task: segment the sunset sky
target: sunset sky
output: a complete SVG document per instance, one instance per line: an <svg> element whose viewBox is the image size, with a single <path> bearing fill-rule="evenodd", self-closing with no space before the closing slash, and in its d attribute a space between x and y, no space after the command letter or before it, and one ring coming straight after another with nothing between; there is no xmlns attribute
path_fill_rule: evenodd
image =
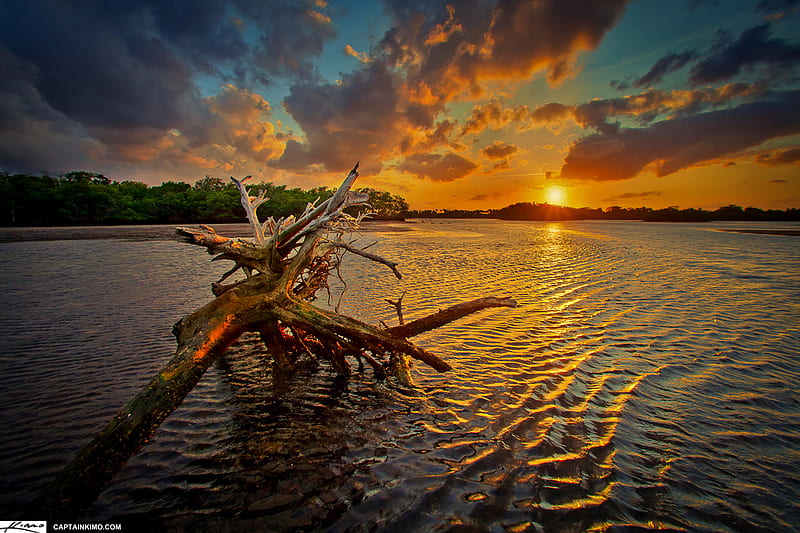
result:
<svg viewBox="0 0 800 533"><path fill-rule="evenodd" d="M0 3L0 171L59 174L75 170L101 172L112 178L156 183L253 174L255 179L306 188L336 184L358 159L362 162L360 184L405 196L413 208L485 209L526 201L593 207L627 206L716 208L728 204L782 209L800 206L800 0L674 0L431 1L172 0L90 1L6 0Z"/></svg>

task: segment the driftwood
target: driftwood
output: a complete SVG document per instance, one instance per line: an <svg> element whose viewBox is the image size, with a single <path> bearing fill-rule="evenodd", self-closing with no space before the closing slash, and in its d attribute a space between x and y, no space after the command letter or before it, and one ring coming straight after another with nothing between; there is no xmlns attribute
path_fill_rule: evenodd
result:
<svg viewBox="0 0 800 533"><path fill-rule="evenodd" d="M32 505L38 517L67 519L80 517L130 457L153 435L160 424L182 401L216 357L244 332L258 332L277 370L291 372L296 358L304 356L327 360L336 372L345 376L351 373L351 362L367 362L379 380L388 376L410 385L410 359L416 359L443 373L452 367L444 360L412 343L407 339L488 307L513 307L516 303L509 298L482 298L442 310L412 322L403 322L400 299L390 303L396 308L400 326L381 328L311 305L318 291L327 288L328 277L338 266L342 255L347 251L387 266L400 279L398 264L356 247L342 238L360 222L343 211L348 206L366 203L367 196L349 191L358 175L356 165L333 196L318 205L310 203L300 217L259 222L256 208L267 199L250 197L244 184L247 178L235 181L254 235L253 241L220 236L211 227L177 228L177 233L188 242L205 248L217 260L231 260L235 265L211 286L215 298L174 325L178 345L174 357L78 454ZM226 279L241 269L245 278L225 285Z"/></svg>

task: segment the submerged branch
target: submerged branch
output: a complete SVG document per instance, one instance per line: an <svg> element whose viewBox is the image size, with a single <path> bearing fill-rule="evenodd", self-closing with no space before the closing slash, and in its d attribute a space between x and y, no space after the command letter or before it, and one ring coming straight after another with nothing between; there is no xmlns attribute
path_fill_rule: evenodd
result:
<svg viewBox="0 0 800 533"><path fill-rule="evenodd" d="M461 318L486 308L497 307L516 307L516 301L509 297L500 298L496 297L484 297L468 302L455 305L427 316L399 326L390 328L386 331L393 335L404 338L415 336L421 333L435 329Z"/></svg>

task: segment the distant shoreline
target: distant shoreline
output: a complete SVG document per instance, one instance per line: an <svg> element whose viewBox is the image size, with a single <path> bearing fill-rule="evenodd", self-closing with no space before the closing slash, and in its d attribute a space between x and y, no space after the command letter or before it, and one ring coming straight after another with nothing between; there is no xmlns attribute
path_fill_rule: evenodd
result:
<svg viewBox="0 0 800 533"><path fill-rule="evenodd" d="M198 223L174 223L170 224L108 225L72 226L0 226L0 243L44 241L83 240L107 240L112 239L133 241L180 240L175 233L175 228L179 226L198 226ZM361 231L365 233L407 231L411 228L398 227L404 221L375 220L362 222ZM214 223L210 224L226 236L234 238L239 237L252 238L252 231L249 224L243 223Z"/></svg>
<svg viewBox="0 0 800 533"><path fill-rule="evenodd" d="M762 229L720 229L717 231L734 233L757 234L771 235L792 236L800 236L800 230L782 230L774 229L776 230Z"/></svg>
<svg viewBox="0 0 800 533"><path fill-rule="evenodd" d="M32 226L24 227L4 226L0 227L0 243L42 241L81 240L96 240L111 239L133 241L176 240L175 229L181 223L166 224L71 226ZM411 231L416 224L439 223L458 219L452 218L429 218L413 218L402 221L375 220L362 222L360 231L364 233ZM716 231L734 233L791 236L800 236L800 229L742 228L707 228ZM223 234L230 237L241 237L248 238L252 236L251 229L247 223L212 224ZM573 221L514 221L491 219L503 222L586 222L591 220ZM619 220L616 222L642 222L639 220ZM614 222L610 220L598 219L597 222ZM738 221L715 221L729 223ZM784 222L782 221L758 221L762 222ZM191 223L182 225L197 226Z"/></svg>

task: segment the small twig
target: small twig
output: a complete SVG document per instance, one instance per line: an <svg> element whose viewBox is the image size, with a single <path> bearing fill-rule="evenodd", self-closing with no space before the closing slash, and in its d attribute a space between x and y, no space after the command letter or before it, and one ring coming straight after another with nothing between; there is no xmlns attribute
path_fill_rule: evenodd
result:
<svg viewBox="0 0 800 533"><path fill-rule="evenodd" d="M316 355L312 352L311 348L307 345L301 333L295 328L290 325L286 327L288 327L293 336L295 340L309 356L312 360L316 360Z"/></svg>
<svg viewBox="0 0 800 533"><path fill-rule="evenodd" d="M405 324L402 311L402 301L406 293L405 290L401 296L396 302L385 298L385 301L394 307L396 311L398 317L399 325L402 326Z"/></svg>
<svg viewBox="0 0 800 533"><path fill-rule="evenodd" d="M341 272L341 257L339 257L336 266L335 271L339 280L342 284L342 290L339 295L335 308L335 312L338 313L345 293L347 291L348 285Z"/></svg>

